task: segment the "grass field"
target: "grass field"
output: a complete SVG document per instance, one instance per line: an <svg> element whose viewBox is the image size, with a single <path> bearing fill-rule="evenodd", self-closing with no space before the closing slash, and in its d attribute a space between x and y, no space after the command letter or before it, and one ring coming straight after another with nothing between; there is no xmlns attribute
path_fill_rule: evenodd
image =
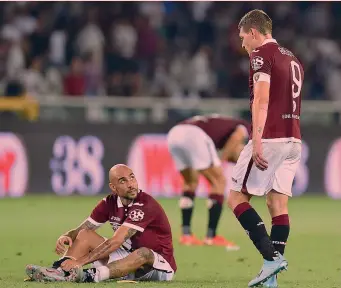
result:
<svg viewBox="0 0 341 288"><path fill-rule="evenodd" d="M2 226L0 234L0 288L35 287L78 287L82 285L89 287L227 287L235 288L246 287L248 282L258 273L262 262L260 256L230 211L225 209L220 227L219 233L240 244L242 250L235 252L226 252L224 248L212 247L183 247L176 244L180 231L180 218L176 199L169 200L163 199L159 200L167 212L172 224L178 270L174 283L149 283L127 284L106 283L94 284L73 284L69 283L47 284L28 282L23 282L25 265L30 263L48 265L57 258L53 251L55 242L58 236L67 230L74 227L86 217L97 202L102 197L78 197L32 196L18 199L0 199L0 214ZM302 197L293 199L290 203L291 225L291 234L286 253L289 264L289 270L279 276L280 288L291 288L295 287L306 288L334 288L341 287L341 203L324 197ZM199 236L203 237L206 230L207 214L204 200L197 200L193 222L193 230ZM263 199L256 199L252 204L260 213L266 223L270 222ZM112 235L109 225L99 231L104 235Z"/></svg>

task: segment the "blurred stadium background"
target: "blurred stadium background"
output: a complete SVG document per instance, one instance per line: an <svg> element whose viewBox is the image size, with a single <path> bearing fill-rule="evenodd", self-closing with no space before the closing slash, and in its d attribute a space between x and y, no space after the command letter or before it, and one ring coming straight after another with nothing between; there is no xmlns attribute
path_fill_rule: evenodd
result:
<svg viewBox="0 0 341 288"><path fill-rule="evenodd" d="M66 230L79 223L102 196L107 192L107 171L114 163L128 163L136 172L141 188L159 198L172 221L175 240L179 237L179 219L176 198L181 191L181 180L175 170L166 147L165 134L171 126L187 117L199 114L216 113L249 119L248 84L248 57L241 48L237 27L240 17L250 9L263 9L272 17L274 26L273 35L279 43L293 51L303 62L306 74L303 90L303 110L301 118L304 142L303 158L294 184L294 197L292 201L292 238L287 256L294 263L292 272L283 275L283 287L340 287L340 232L341 162L341 4L335 2L114 2L0 2L0 199L0 219L9 219L9 213L15 213L17 218L5 221L0 243L7 249L0 254L0 277L8 287L22 287L23 268L28 262L49 263L54 257L52 252L55 239ZM223 287L226 283L233 287L243 287L256 272L259 258L241 229L226 208L221 224L221 232L242 245L242 251L222 256L220 249L200 247L191 249L175 246L179 265L178 282L174 287ZM194 218L197 234L204 236L206 211L203 201L199 199ZM198 194L205 197L208 188L207 183L201 181ZM264 203L256 199L255 204L266 218ZM226 177L230 174L231 164L225 164ZM329 253L327 247L333 247L335 251Z"/></svg>

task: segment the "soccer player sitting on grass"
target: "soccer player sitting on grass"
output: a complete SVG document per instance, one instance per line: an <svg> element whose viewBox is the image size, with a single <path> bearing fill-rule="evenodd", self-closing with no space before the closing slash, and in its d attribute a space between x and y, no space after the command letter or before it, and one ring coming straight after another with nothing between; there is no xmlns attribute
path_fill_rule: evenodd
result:
<svg viewBox="0 0 341 288"><path fill-rule="evenodd" d="M31 280L42 282L67 281L74 282L98 282L110 279L150 281L171 281L177 269L173 253L173 249L171 228L167 217L163 209L155 199L147 193L139 191L137 181L133 172L129 167L120 164L110 168L109 175L111 194L99 202L90 215L79 227L64 234L57 240L56 252L60 255L64 255L61 259L55 262L51 268L34 265L28 265L25 270ZM94 231L108 221L115 232L111 239L105 239ZM92 268L82 269L83 265L92 263ZM64 245L69 245L68 251Z"/></svg>

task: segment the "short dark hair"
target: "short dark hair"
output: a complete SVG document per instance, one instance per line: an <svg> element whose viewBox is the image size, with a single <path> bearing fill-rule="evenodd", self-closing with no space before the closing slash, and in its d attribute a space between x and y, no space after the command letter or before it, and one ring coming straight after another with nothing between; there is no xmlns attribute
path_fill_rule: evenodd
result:
<svg viewBox="0 0 341 288"><path fill-rule="evenodd" d="M238 27L239 29L243 28L245 32L249 31L252 27L253 28L259 31L259 32L264 35L273 33L272 32L272 20L264 11L256 9L249 12L243 16L239 23Z"/></svg>

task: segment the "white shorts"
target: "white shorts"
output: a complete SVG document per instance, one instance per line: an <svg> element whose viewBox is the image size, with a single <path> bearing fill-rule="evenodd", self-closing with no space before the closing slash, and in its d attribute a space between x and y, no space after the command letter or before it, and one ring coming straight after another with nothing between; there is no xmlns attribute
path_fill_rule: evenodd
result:
<svg viewBox="0 0 341 288"><path fill-rule="evenodd" d="M187 168L191 168L197 170L203 170L213 166L218 166L222 165L213 141L202 129L194 125L186 124L180 124L173 127L169 132L167 137L168 149L175 163L177 170L181 171Z"/></svg>
<svg viewBox="0 0 341 288"><path fill-rule="evenodd" d="M153 269L141 277L136 278L134 272L124 277L120 278L120 280L127 280L150 281L171 281L174 276L174 271L171 267L169 263L159 254L151 250L154 255L154 260ZM101 261L96 261L91 265L95 268L101 266L103 266L122 259L132 254L123 248L119 248L114 252L110 254L108 263L104 263Z"/></svg>
<svg viewBox="0 0 341 288"><path fill-rule="evenodd" d="M264 171L259 170L253 163L252 156L252 149L253 151L252 141L249 142L242 151L236 164L233 169L232 176L231 189L238 192L242 192L257 196L263 196L273 189L280 193L292 197L292 186L296 171L298 167L301 157L301 143L289 141L287 142L262 142L263 154L264 158L268 161L268 169Z"/></svg>

